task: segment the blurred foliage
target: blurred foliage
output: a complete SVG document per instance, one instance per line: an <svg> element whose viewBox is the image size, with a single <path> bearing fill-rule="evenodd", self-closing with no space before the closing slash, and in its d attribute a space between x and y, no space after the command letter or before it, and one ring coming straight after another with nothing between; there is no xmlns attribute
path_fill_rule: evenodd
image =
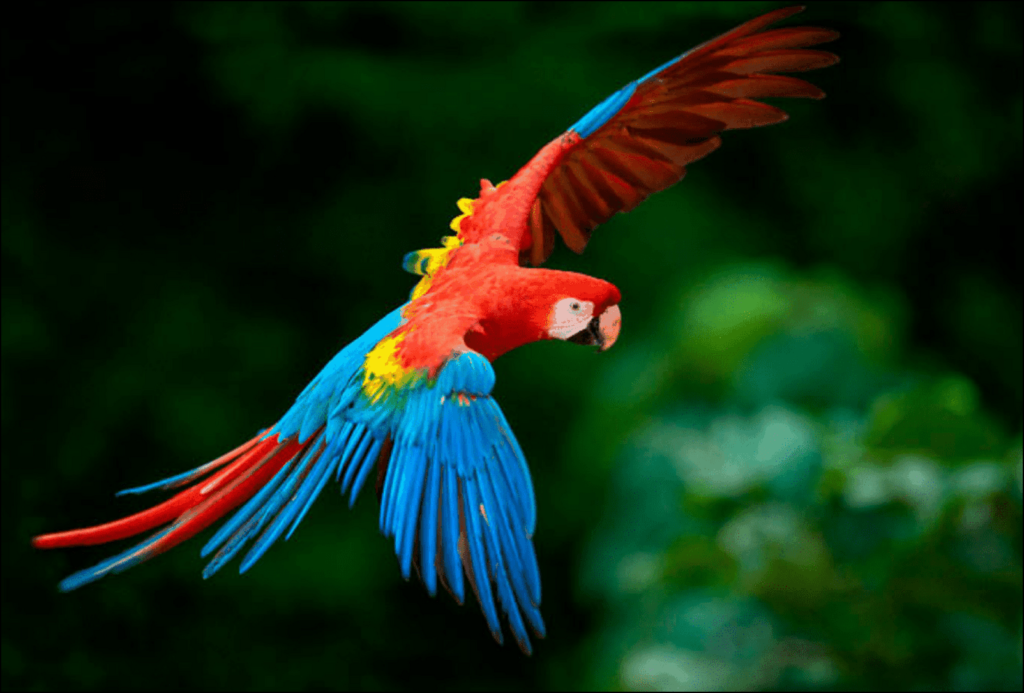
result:
<svg viewBox="0 0 1024 693"><path fill-rule="evenodd" d="M644 424L633 427L616 463L609 503L583 564L580 590L606 606L609 615L593 637L601 684L648 690L818 689L823 688L1019 690L1021 686L1021 440L1008 440L980 406L976 385L960 375L929 376L885 368L891 339L869 341L894 317L835 282L787 280L758 266L725 268L683 302L682 315L710 317L697 343L690 329L678 332L677 343L728 392L716 406L648 395ZM758 306L737 320L733 310L740 305Z"/></svg>
<svg viewBox="0 0 1024 693"><path fill-rule="evenodd" d="M727 133L722 150L693 166L684 183L601 227L584 257L558 249L551 265L608 278L623 290L624 331L615 349L598 356L564 344L533 344L500 360L496 394L530 461L538 498L537 544L549 636L530 659L490 641L480 612L401 581L389 544L376 535L376 501L364 497L352 512L326 491L292 541L277 546L247 575L200 580L199 541L74 594L55 594L59 578L110 553L105 547L38 555L27 544L34 533L104 521L146 507L148 499L112 499L112 491L172 474L233 446L276 417L335 351L404 299L415 280L398 268L404 252L434 244L482 175L500 181L605 95L671 56L777 5L768 3L140 4L23 7L3 24L2 199L2 681L6 689L822 689L1021 689L1021 4L815 4L797 21L839 29L841 64L810 77L830 94L821 102L785 104L792 120L760 131Z"/></svg>

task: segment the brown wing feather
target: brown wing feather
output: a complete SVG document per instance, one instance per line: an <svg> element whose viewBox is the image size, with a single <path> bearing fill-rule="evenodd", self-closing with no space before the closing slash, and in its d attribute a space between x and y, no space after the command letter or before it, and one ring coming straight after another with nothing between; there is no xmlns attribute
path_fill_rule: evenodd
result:
<svg viewBox="0 0 1024 693"><path fill-rule="evenodd" d="M821 99L825 92L803 80L773 73L800 72L836 64L838 57L829 52L804 49L839 37L835 31L810 26L761 31L771 24L803 9L787 8L761 16L693 50L652 77L638 84L630 100L608 121L569 150L544 181L529 217L531 248L521 253L520 262L542 263L552 252L556 231L573 251L582 253L594 228L618 212L629 211L652 193L670 187L685 175L685 166L707 155L722 143L717 134L724 130L757 127L787 120L785 111L754 99L777 97Z"/></svg>

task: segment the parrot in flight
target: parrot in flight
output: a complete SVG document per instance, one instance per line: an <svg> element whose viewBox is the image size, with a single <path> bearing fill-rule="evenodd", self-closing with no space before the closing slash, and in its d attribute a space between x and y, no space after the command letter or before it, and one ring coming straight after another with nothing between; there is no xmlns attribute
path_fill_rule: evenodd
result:
<svg viewBox="0 0 1024 693"><path fill-rule="evenodd" d="M192 470L118 495L187 487L152 508L106 524L34 537L33 545L41 549L100 544L158 530L139 544L61 581L59 589L66 592L138 564L181 543L233 512L201 549L208 578L244 549L239 572L246 572L280 536L290 537L326 484L333 479L352 504L375 468L380 532L393 541L402 576L408 580L414 567L431 597L441 583L461 605L469 582L495 640L503 642L499 608L522 651L532 652L526 626L543 638L540 573L532 542L537 514L528 464L505 416L491 394L496 379L491 363L505 352L535 341L557 339L607 350L620 332L620 291L607 281L576 273L538 268L552 253L556 233L573 252L582 253L594 227L682 179L686 166L720 147L720 132L786 121L786 112L756 100L765 97L823 98L824 92L806 81L776 73L820 69L839 61L832 53L807 48L838 38L836 31L814 27L767 28L804 9L798 6L769 12L670 60L612 94L544 147L508 181L495 185L481 179L478 198L457 200L460 212L440 246L406 254L403 269L420 276L408 302L387 315L335 355L276 423L231 451Z"/></svg>

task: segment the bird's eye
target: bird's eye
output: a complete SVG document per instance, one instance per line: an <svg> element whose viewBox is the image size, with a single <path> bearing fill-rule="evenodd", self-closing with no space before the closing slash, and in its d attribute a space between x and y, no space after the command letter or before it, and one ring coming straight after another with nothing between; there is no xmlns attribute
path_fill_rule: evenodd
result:
<svg viewBox="0 0 1024 693"><path fill-rule="evenodd" d="M578 312L580 310L581 306L579 302L572 302L570 305L570 310L574 312Z"/></svg>

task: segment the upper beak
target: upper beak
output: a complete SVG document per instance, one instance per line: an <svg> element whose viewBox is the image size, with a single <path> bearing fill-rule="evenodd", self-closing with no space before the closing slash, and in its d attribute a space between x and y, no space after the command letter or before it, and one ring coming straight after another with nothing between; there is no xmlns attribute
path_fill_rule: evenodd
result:
<svg viewBox="0 0 1024 693"><path fill-rule="evenodd" d="M586 345L597 345L599 351L605 351L614 344L618 336L621 324L621 312L617 305L608 308L599 316L593 317L584 329L569 338L570 342Z"/></svg>
<svg viewBox="0 0 1024 693"><path fill-rule="evenodd" d="M621 326L621 312L618 305L613 305L605 310L599 317L598 336L599 351L603 351L608 349L616 342Z"/></svg>

